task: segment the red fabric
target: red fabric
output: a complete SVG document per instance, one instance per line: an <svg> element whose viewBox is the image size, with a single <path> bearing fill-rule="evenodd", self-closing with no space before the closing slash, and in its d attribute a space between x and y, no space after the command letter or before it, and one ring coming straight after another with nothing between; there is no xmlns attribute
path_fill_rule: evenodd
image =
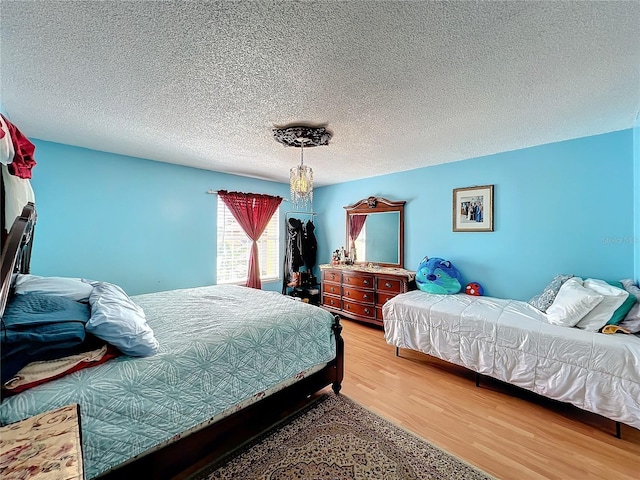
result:
<svg viewBox="0 0 640 480"><path fill-rule="evenodd" d="M228 192L223 190L217 192L234 217L252 241L252 247L249 260L248 277L246 287L261 289L261 285L258 258L258 250L257 241L264 231L271 218L282 201L282 197L275 197L267 195L259 194L235 192Z"/></svg>
<svg viewBox="0 0 640 480"><path fill-rule="evenodd" d="M355 241L358 237L365 223L367 217L366 213L365 215L358 214L356 215L350 215L350 229L351 243L351 247L353 247Z"/></svg>
<svg viewBox="0 0 640 480"><path fill-rule="evenodd" d="M62 377L74 372L77 371L99 365L119 356L120 352L114 346L109 345L106 352L103 357L96 361L88 361L80 362L62 373L21 385L13 389L3 389L3 395L10 396L34 387Z"/></svg>
<svg viewBox="0 0 640 480"><path fill-rule="evenodd" d="M15 152L13 162L8 165L9 173L23 179L28 179L32 178L31 170L36 164L34 158L35 146L21 133L19 129L6 119L6 117L2 116L7 125L11 137Z"/></svg>

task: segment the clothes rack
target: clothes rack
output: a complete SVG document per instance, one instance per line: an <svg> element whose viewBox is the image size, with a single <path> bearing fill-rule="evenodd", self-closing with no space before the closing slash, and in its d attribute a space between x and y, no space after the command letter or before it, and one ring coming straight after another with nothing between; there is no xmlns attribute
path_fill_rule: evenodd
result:
<svg viewBox="0 0 640 480"><path fill-rule="evenodd" d="M309 216L314 217L318 215L319 214L315 212L297 211L292 211L290 212L286 212L285 215L285 221L287 221L290 217L300 215L311 215Z"/></svg>
<svg viewBox="0 0 640 480"><path fill-rule="evenodd" d="M303 292L309 293L311 287L315 288L317 280L313 274L313 270L316 264L317 242L314 233L315 227L313 223L317 213L312 211L290 211L285 213L285 255L283 267L283 280L282 293L287 294L287 288L293 288L292 294ZM299 217L307 218L305 227L305 221ZM317 297L314 302L317 303Z"/></svg>

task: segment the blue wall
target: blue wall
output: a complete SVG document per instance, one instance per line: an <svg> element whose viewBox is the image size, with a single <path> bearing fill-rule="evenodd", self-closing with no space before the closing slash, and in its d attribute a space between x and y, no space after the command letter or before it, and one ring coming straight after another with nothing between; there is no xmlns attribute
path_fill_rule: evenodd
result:
<svg viewBox="0 0 640 480"><path fill-rule="evenodd" d="M331 251L345 244L344 206L371 195L406 201L405 267L414 270L424 255L446 257L458 267L466 281L478 281L485 287L486 295L527 299L539 291L555 273L564 272L607 279L640 278L640 221L634 221L640 211L640 126L631 129L330 186L315 189L314 207L319 264L328 262ZM203 193L210 188L259 192L289 197L287 185L111 154L31 139L36 145L36 165L32 182L36 194L39 218L32 266L34 274L90 277L120 284L131 294L216 283L216 196ZM495 184L495 232L451 232L452 188L486 184ZM263 289L280 290L280 281L263 285ZM281 207L282 219L289 206L285 201Z"/></svg>
<svg viewBox="0 0 640 480"><path fill-rule="evenodd" d="M633 130L628 130L562 142L329 186L318 189L314 199L314 208L322 214L316 219L319 263L328 263L331 251L345 244L344 207L370 195L405 201L405 267L414 270L425 255L450 259L459 269L465 282L476 281L482 284L486 295L526 300L541 290L556 273L570 273L580 276L615 280L634 277L634 187ZM452 232L452 191L455 187L494 184L494 232Z"/></svg>
<svg viewBox="0 0 640 480"><path fill-rule="evenodd" d="M222 189L270 194L288 197L287 185L111 154L32 139L36 147L36 161L32 182L36 197L38 217L32 261L32 273L40 275L81 277L107 281L121 285L130 295L170 289L214 284L216 277L216 195L207 195L205 191ZM264 289L281 290L280 281L263 285ZM289 204L284 201L281 206L282 218Z"/></svg>
<svg viewBox="0 0 640 480"><path fill-rule="evenodd" d="M637 284L640 284L640 114L639 114L633 129L634 167L634 210L633 214L635 220L634 237L633 237L635 249L635 279Z"/></svg>

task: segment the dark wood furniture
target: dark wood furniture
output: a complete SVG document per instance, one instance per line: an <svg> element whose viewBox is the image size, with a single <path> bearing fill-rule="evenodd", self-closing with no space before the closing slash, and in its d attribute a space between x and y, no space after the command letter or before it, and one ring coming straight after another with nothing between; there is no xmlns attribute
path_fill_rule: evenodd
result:
<svg viewBox="0 0 640 480"><path fill-rule="evenodd" d="M332 312L345 317L381 326L383 325L382 307L391 298L415 288L415 272L393 267L374 267L338 265L320 265L322 276L322 307Z"/></svg>
<svg viewBox="0 0 640 480"><path fill-rule="evenodd" d="M343 375L344 345L341 335L342 327L336 315L333 327L336 344L336 358L319 371L239 411L157 450L153 451L100 476L101 479L143 478L148 479L169 479L183 472L204 459L211 461L226 454L272 426L309 402L312 395L330 385L336 393L340 392ZM35 205L28 204L12 226L2 250L0 312L0 319L12 290L16 273L29 273L29 264L33 234L36 218Z"/></svg>

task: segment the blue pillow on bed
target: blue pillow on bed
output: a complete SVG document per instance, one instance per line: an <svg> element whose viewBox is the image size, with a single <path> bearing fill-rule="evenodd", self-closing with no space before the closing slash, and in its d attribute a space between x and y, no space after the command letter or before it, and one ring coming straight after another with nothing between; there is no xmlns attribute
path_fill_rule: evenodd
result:
<svg viewBox="0 0 640 480"><path fill-rule="evenodd" d="M147 323L143 309L129 298L129 297L119 286L105 282L95 282L91 282L93 289L89 297L89 302L91 309L91 316L85 328L88 332L118 348L124 354L137 357L144 357L154 355L158 349L158 342L152 330Z"/></svg>
<svg viewBox="0 0 640 480"><path fill-rule="evenodd" d="M85 324L89 320L90 312L88 305L60 296L31 293L12 296L7 303L2 319L1 344L1 376L2 383L9 379L23 367L32 361L47 360L77 353L77 347L83 343L86 337Z"/></svg>

